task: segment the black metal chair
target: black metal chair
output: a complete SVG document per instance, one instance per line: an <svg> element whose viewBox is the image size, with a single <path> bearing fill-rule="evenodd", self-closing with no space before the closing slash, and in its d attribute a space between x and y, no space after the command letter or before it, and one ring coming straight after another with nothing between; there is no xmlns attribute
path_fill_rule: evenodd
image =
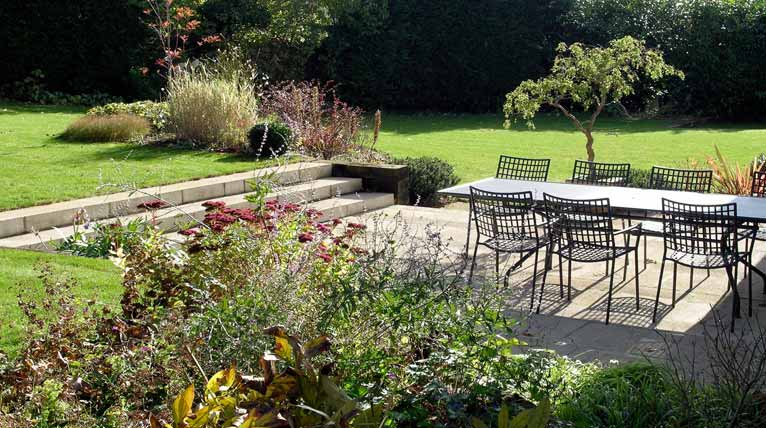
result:
<svg viewBox="0 0 766 428"><path fill-rule="evenodd" d="M671 307L675 307L676 295L677 265L682 265L690 268L725 269L729 280L729 288L733 290L734 300L732 311L732 330L734 326L734 319L739 312L739 297L736 285L736 268L739 262L749 259L746 250L743 254L739 250L737 208L735 203L715 205L701 205L680 203L663 198L662 203L664 249L652 322L656 322L656 317L665 265L667 261L673 262L673 289ZM749 313L752 314L752 285L750 291L750 306Z"/></svg>
<svg viewBox="0 0 766 428"><path fill-rule="evenodd" d="M636 309L639 306L638 244L640 240L639 234L634 245L630 244L630 232L640 230L641 223L616 231L613 224L613 216L608 198L584 200L578 200L555 197L546 193L543 195L545 212L548 217L549 254L556 254L568 260L567 299L571 299L571 269L573 261L589 263L611 262L610 282L607 300L606 325L609 321L614 282L614 275L616 260L625 255L625 266L623 272L623 282L626 278L628 257L632 251L635 256ZM537 311L540 311L547 273L547 269L543 274L543 279ZM614 238L622 234L628 238L624 245L617 245ZM563 280L559 290L563 299ZM560 262L560 277L562 267Z"/></svg>
<svg viewBox="0 0 766 428"><path fill-rule="evenodd" d="M499 281L499 261L500 253L520 253L520 261L515 265L520 266L525 259L534 254L533 285L536 278L539 249L547 246L548 238L538 230L543 224L537 224L537 217L532 209L534 202L531 192L505 193L499 193L484 191L470 186L470 207L477 231L474 253L469 276L471 282L476 262L478 246L482 245L495 251L495 273ZM509 276L513 268L505 274L505 284L507 285Z"/></svg>
<svg viewBox="0 0 766 428"><path fill-rule="evenodd" d="M740 228L739 235L740 239L744 240L745 248L750 248L748 255L748 261L752 265L752 249L756 241L766 242L766 229L757 224L755 224L750 227ZM752 179L751 192L751 197L758 197L762 198L766 197L766 171L754 171ZM748 275L749 281L749 286L752 287L752 275L747 268L744 275ZM766 283L764 283L763 293L766 294Z"/></svg>
<svg viewBox="0 0 766 428"><path fill-rule="evenodd" d="M550 159L533 159L514 157L505 155L501 155L499 159L498 165L496 173L496 178L533 181L546 181L551 161ZM469 210L469 215L467 233L465 248L466 261L469 255L469 247L471 239L472 210Z"/></svg>
<svg viewBox="0 0 766 428"><path fill-rule="evenodd" d="M626 186L629 181L631 164L627 163L603 163L591 162L580 160L575 160L571 182L577 184L582 184L606 186Z"/></svg>
<svg viewBox="0 0 766 428"><path fill-rule="evenodd" d="M496 174L496 178L532 181L547 181L551 159L537 159L521 158L504 155L501 155L499 160Z"/></svg>
<svg viewBox="0 0 766 428"><path fill-rule="evenodd" d="M696 169L680 169L654 166L651 171L649 183L649 188L661 190L686 191L704 193L709 193L712 186L712 178L713 174L712 170ZM640 232L646 237L663 237L663 223L658 221L644 221ZM644 268L647 264L647 239L644 239ZM693 283L693 271L689 281Z"/></svg>
<svg viewBox="0 0 766 428"><path fill-rule="evenodd" d="M680 169L654 166L650 174L649 187L654 189L695 192L704 193L709 193L711 189L712 183L713 171L704 169Z"/></svg>

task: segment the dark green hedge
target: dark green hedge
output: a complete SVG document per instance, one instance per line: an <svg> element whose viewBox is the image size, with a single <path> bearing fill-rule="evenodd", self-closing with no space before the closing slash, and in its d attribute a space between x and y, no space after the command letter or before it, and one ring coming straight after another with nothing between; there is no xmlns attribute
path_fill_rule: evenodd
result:
<svg viewBox="0 0 766 428"><path fill-rule="evenodd" d="M740 119L762 119L766 112L766 2L759 0L731 0L727 1L695 0L680 2L676 0L576 0L564 21L576 29L579 38L594 44L602 44L625 35L645 39L649 45L664 50L667 61L686 73L686 81L676 83L670 90L669 96L674 104L673 112L698 114Z"/></svg>
<svg viewBox="0 0 766 428"><path fill-rule="evenodd" d="M342 97L369 108L383 107L404 110L493 111L498 109L506 93L523 79L543 73L547 68L555 46L563 37L558 20L565 10L563 1L504 0L359 0L356 7L347 11L330 30L329 36L309 65L309 75L340 83L339 92Z"/></svg>
<svg viewBox="0 0 766 428"><path fill-rule="evenodd" d="M327 2L342 5L325 41L305 66L305 77L336 81L341 98L369 109L461 111L497 111L505 95L522 80L546 74L558 41L604 44L625 34L646 39L649 45L664 50L667 61L685 72L688 78L667 88L668 113L690 114L743 119L763 119L766 113L766 3L761 0L507 0L360 0ZM69 1L30 0L26 1L0 1L0 38L3 42L3 59L0 63L0 85L26 78L34 69L42 69L48 89L72 93L105 92L130 98L151 96L158 86L136 74L135 68L151 64L158 54L155 41L141 21L143 0L91 0ZM208 0L199 10L205 34L220 33L229 41L243 28L263 28L270 20L261 0ZM261 69L271 70L273 82L299 74L304 64L294 64L289 74L267 64L270 58L304 58L275 43L273 52L260 52ZM629 107L641 107L640 100L632 99ZM201 48L196 54L211 53Z"/></svg>
<svg viewBox="0 0 766 428"><path fill-rule="evenodd" d="M89 0L67 1L35 0L6 0L0 2L0 39L2 43L2 60L0 64L0 84L22 80L39 68L45 76L44 82L50 90L67 92L75 94L101 92L130 97L140 92L145 80L130 73L131 67L145 65L150 62L152 55L147 53L147 47L153 43L145 26L140 20L142 2L125 0Z"/></svg>

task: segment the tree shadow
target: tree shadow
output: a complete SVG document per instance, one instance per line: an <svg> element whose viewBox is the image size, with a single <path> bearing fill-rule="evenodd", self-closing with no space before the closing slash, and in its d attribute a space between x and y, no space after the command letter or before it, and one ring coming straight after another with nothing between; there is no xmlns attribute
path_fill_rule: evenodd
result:
<svg viewBox="0 0 766 428"><path fill-rule="evenodd" d="M543 113L534 119L534 129L530 128L524 120L513 122L509 130L503 127L504 117L500 114L438 114L434 113L414 114L394 114L383 115L382 132L407 136L414 135L456 131L492 131L513 133L542 132L559 132L571 134L580 134L570 120L561 115L553 113ZM594 130L594 134L627 134L661 132L671 132L675 134L681 134L693 131L735 132L766 129L765 125L761 123L708 122L696 123L672 119L648 119L634 120L609 116L600 116Z"/></svg>

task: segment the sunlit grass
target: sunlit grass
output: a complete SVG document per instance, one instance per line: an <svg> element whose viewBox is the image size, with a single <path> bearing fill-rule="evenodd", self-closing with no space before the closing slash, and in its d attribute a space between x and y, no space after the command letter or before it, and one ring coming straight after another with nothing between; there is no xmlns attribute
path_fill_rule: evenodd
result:
<svg viewBox="0 0 766 428"><path fill-rule="evenodd" d="M549 115L536 120L536 130L529 130L523 122L508 130L502 128L502 115L397 115L384 113L379 148L397 156L437 156L453 164L458 174L464 182L494 175L499 154L507 154L522 157L552 158L549 180L562 180L571 176L574 159L586 158L584 135L575 130L566 118ZM652 120L630 121L603 117L597 124L595 136L596 161L630 162L634 168L650 168L654 165L685 166L691 161L704 164L707 156L714 156L716 143L728 159L742 163L749 162L758 154L766 151L766 126L750 124L707 124L698 128L676 128L670 120Z"/></svg>

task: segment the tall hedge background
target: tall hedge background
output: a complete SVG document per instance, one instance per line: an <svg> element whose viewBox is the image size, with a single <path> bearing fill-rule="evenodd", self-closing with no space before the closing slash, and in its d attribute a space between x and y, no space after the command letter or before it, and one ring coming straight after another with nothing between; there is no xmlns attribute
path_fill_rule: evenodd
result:
<svg viewBox="0 0 766 428"><path fill-rule="evenodd" d="M686 72L687 79L669 88L664 100L676 114L693 114L742 119L761 119L766 114L766 0L335 0L329 25L313 31L324 39L307 47L277 44L248 50L274 80L299 77L335 81L343 98L368 108L452 111L497 111L504 95L523 79L540 77L549 68L557 42L581 41L598 45L626 34L641 38L665 52L667 61ZM30 0L0 2L0 38L3 42L0 84L21 80L35 69L43 70L49 89L75 93L99 91L130 97L145 97L151 87L135 70L151 63L157 49L141 21L141 0L81 0L74 2ZM210 5L201 9L205 31L221 31L230 40L247 39L236 35L252 27L265 27L271 18L262 0L206 0Z"/></svg>

